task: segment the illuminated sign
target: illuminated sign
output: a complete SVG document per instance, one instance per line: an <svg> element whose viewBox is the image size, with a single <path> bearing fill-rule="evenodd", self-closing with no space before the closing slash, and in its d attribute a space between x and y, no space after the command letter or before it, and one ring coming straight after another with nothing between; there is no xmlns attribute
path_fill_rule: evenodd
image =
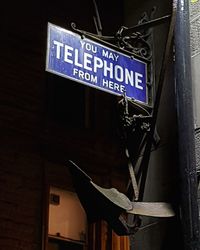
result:
<svg viewBox="0 0 200 250"><path fill-rule="evenodd" d="M48 41L47 48L46 69L47 71L98 89L117 95L122 95L125 91L127 97L142 103L147 104L148 102L148 96L146 83L147 79L147 67L146 63L131 56L108 47L88 38L82 37L78 34L59 27L49 23L48 26Z"/></svg>

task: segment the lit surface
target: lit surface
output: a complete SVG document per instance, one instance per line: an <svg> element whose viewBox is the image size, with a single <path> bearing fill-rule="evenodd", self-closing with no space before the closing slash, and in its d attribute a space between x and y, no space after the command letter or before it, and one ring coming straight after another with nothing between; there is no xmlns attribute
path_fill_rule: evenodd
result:
<svg viewBox="0 0 200 250"><path fill-rule="evenodd" d="M64 237L68 239L77 240L84 240L84 237L86 233L86 229L87 223L86 215L84 211L76 194L75 193L60 189L53 187L50 188L50 193L52 193L60 196L60 204L58 205L49 204L49 230L48 234L51 235Z"/></svg>

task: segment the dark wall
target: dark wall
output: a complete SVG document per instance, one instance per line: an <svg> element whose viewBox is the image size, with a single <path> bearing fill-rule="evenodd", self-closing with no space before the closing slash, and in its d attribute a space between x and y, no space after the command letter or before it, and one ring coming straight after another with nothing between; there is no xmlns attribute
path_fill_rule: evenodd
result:
<svg viewBox="0 0 200 250"><path fill-rule="evenodd" d="M39 2L30 2L26 6L21 3L13 3L12 6L6 2L3 9L2 7L1 24L3 38L1 45L1 55L0 66L1 70L0 79L1 86L0 101L0 136L1 140L0 153L1 162L0 167L0 236L0 248L5 250L14 249L41 249L42 201L42 190L43 162L41 154L41 138L43 127L44 105L44 84L45 76L43 72L44 68L44 60L45 36L44 23L43 12L40 6Z"/></svg>
<svg viewBox="0 0 200 250"><path fill-rule="evenodd" d="M109 95L93 90L89 90L85 87L51 75L45 71L46 44L47 32L47 21L68 28L73 20L79 28L96 33L93 21L94 10L92 1L68 1L57 1L51 1L5 2L1 10L1 27L2 37L1 41L0 80L0 163L0 250L31 250L42 249L42 225L44 194L46 182L64 187L71 187L70 177L64 165L69 158L77 161L84 169L88 169L93 174L100 173L99 181L108 185L108 182L124 188L123 181L126 177L120 177L121 170L115 170L122 168L125 163L115 122L112 118L115 118L116 100ZM100 2L100 10L103 16L102 24L106 32L115 30L121 20L119 16L120 8L104 8L104 3ZM109 27L108 18L110 11L115 14ZM112 172L114 178L112 182L109 177ZM76 92L79 96L78 101L74 96Z"/></svg>

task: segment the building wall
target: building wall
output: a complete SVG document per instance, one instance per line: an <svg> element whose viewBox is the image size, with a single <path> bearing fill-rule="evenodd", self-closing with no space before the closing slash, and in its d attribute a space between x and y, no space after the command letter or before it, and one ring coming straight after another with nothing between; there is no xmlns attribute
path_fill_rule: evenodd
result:
<svg viewBox="0 0 200 250"><path fill-rule="evenodd" d="M0 246L1 250L31 250L42 249L43 235L43 220L45 216L44 205L46 201L45 192L48 183L66 189L72 189L72 185L68 171L65 165L68 159L73 159L94 178L97 183L110 187L117 187L121 192L125 190L127 181L126 160L116 124L117 120L116 109L116 99L110 95L67 82L72 87L66 88L62 79L52 76L45 72L46 41L48 21L64 27L70 27L70 22L74 20L81 29L95 32L92 17L94 11L91 6L91 1L73 1L69 4L64 0L57 3L50 1L31 1L24 3L6 3L2 9L2 29L3 39L1 39L0 82L0 137L1 141L0 160ZM166 84L159 113L158 130L161 137L161 146L152 155L145 199L156 200L174 200L174 183L176 179L174 173L176 169L175 161L174 138L176 134L174 127L175 116L174 111L174 97L171 67L169 73L170 77ZM166 244L171 225L167 222L164 227L157 225L137 233L135 243L136 249L161 249L162 244ZM105 34L114 34L122 22L122 12L120 1L113 1L113 6L109 7L99 0L100 12L104 18L102 22ZM133 25L139 18L141 11L151 8L155 1L147 2L143 1L140 5L130 1L125 1L125 19L124 24ZM82 98L87 115L83 116L82 109L73 94L77 93L83 93ZM165 0L166 6L157 1L159 8L157 14L161 15L170 7ZM60 102L54 103L59 100L56 95L59 91L64 93ZM81 121L82 117L87 117L86 123ZM73 119L77 120L75 124L70 123ZM153 221L146 219L143 224ZM160 63L155 70L159 71ZM156 47L159 42L157 37Z"/></svg>
<svg viewBox="0 0 200 250"><path fill-rule="evenodd" d="M95 91L90 91L91 102L96 95L93 109L94 126L88 130L84 123L80 123L82 127L76 124L71 127L71 120L77 116L82 117L80 106L72 92L66 92L59 107L64 112L71 115L63 121L54 116L54 108L52 98L56 96L57 86L64 84L61 79L51 76L45 72L46 41L47 35L47 22L49 21L63 27L70 27L70 23L74 20L80 28L90 31L95 31L92 17L93 9L90 1L72 1L69 6L66 0L58 3L51 1L30 1L26 3L19 2L10 4L6 2L2 8L1 23L3 39L1 39L0 82L0 144L0 250L31 250L42 249L43 241L43 218L45 218L44 203L46 202L45 191L48 184L55 185L64 188L72 188L69 174L65 165L68 159L75 159L84 169L89 168L92 177L97 171L99 182L106 184L111 183L109 176L113 171L113 183L124 189L124 178L114 170L124 163L118 138L109 132L113 125L111 120L105 121L109 115L108 109L102 109L102 99L105 107L110 108L109 96ZM85 88L77 84L71 91L81 92ZM63 107L66 101L68 99L68 106ZM111 101L111 108L116 102ZM119 160L115 160L119 154Z"/></svg>
<svg viewBox="0 0 200 250"><path fill-rule="evenodd" d="M200 126L200 114L198 109L199 105L199 83L198 85L199 74L197 64L198 66L200 58L199 55L199 13L200 5L199 1L191 1L189 2L190 18L190 37L191 53L192 75L193 89L194 93L193 94L195 98L194 99L194 116L195 128L199 128Z"/></svg>
<svg viewBox="0 0 200 250"><path fill-rule="evenodd" d="M16 249L41 249L42 227L42 196L43 166L41 154L41 135L44 107L43 109L44 81L43 67L38 66L43 65L44 47L42 24L44 24L42 19L38 19L41 15L41 10L37 8L37 2L34 4L30 2L26 7L21 3L17 4L13 3L12 8L7 2L2 10L1 20L3 39L1 45L1 59L0 66L1 70L0 79L1 84L0 103L0 139L1 137L0 156L1 161L0 168L0 228L0 248L3 250ZM33 13L31 12L32 7Z"/></svg>

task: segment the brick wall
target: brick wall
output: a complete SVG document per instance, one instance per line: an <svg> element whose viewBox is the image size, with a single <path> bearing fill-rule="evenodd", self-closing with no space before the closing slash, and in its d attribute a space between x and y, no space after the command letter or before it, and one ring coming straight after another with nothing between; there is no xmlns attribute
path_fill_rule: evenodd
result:
<svg viewBox="0 0 200 250"><path fill-rule="evenodd" d="M51 2L29 1L26 5L22 2L14 4L5 3L1 14L2 34L1 44L0 77L0 250L34 250L42 248L42 230L44 193L45 187L44 171L46 171L48 182L63 187L71 186L70 178L64 166L65 161L71 157L76 158L83 168L87 168L94 175L95 169L100 168L97 172L101 175L98 182L107 183L107 174L113 172L115 176L113 184L124 188L123 179L116 169L125 165L118 139L109 135L109 131L84 131L74 129L70 131L55 121L51 120L48 116L48 87L47 74L45 70L46 37L47 33L47 21L52 21L58 24L68 25L70 21L78 21L82 29L91 21L92 15L80 15L87 4L80 1L73 1L74 7L69 7L63 8L64 0L58 6ZM100 122L108 118L108 109L106 115L104 111L97 116ZM102 95L100 99L109 100L107 96ZM101 110L102 103L99 102L97 110ZM75 8L79 2L79 9ZM92 11L88 9L84 11Z"/></svg>

